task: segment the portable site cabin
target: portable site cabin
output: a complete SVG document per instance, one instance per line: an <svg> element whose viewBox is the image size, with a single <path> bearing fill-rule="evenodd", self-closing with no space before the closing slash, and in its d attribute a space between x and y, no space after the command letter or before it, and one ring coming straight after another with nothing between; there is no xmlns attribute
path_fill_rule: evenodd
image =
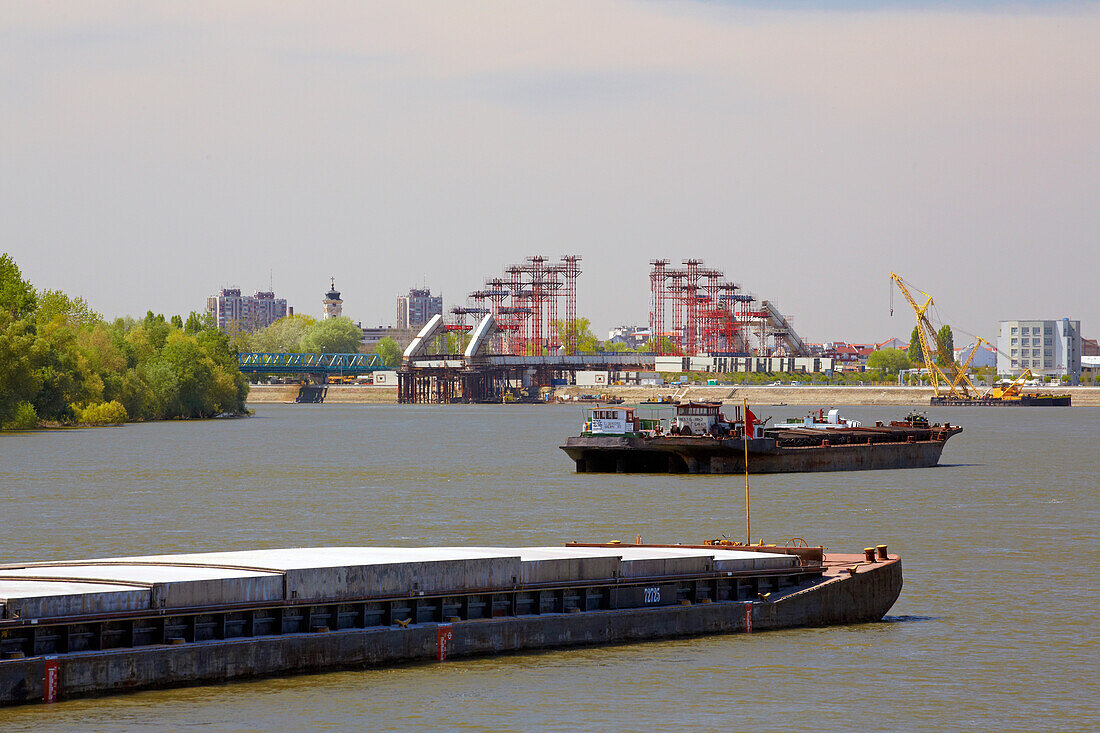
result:
<svg viewBox="0 0 1100 733"><path fill-rule="evenodd" d="M723 436L732 434L736 436L741 436L744 425L739 407L734 407L735 415L731 420L721 413L722 402L690 402L676 405L676 411L670 430L671 434L688 435L708 435ZM752 412L748 411L750 437L755 438L763 437L764 424Z"/></svg>
<svg viewBox="0 0 1100 733"><path fill-rule="evenodd" d="M720 402L689 402L676 405L674 425L679 429L680 434L691 435L699 435L711 433L715 424L723 421Z"/></svg>
<svg viewBox="0 0 1100 733"><path fill-rule="evenodd" d="M622 435L634 433L641 429L640 422L636 416L634 408L611 407L600 407L588 410L585 431L595 435Z"/></svg>

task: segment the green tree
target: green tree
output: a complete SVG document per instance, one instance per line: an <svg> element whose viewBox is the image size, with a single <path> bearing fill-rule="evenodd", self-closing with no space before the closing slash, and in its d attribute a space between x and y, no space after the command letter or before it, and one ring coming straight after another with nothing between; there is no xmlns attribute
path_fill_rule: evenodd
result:
<svg viewBox="0 0 1100 733"><path fill-rule="evenodd" d="M22 274L16 263L6 252L0 255L0 312L4 312L12 319L19 319L27 316L34 312L36 305L37 297L33 286L27 281L22 278Z"/></svg>
<svg viewBox="0 0 1100 733"><path fill-rule="evenodd" d="M599 339L592 333L590 320L586 318L578 318L571 323L564 320L555 320L553 324L560 342L565 347L569 342L570 331L576 335L577 353L588 354L599 353L601 345Z"/></svg>
<svg viewBox="0 0 1100 733"><path fill-rule="evenodd" d="M125 407L117 401L111 401L103 403L92 405L82 409L78 418L81 423L92 424L115 424L127 422L128 416Z"/></svg>
<svg viewBox="0 0 1100 733"><path fill-rule="evenodd" d="M171 365L162 360L158 359L143 364L138 371L139 377L148 389L148 401L143 412L136 413L124 402L131 417L140 415L148 419L161 420L180 416L179 399L179 380Z"/></svg>
<svg viewBox="0 0 1100 733"><path fill-rule="evenodd" d="M83 298L71 298L61 291L43 290L37 297L36 320L39 325L48 324L59 319L77 325L89 324L101 321L102 317L91 309Z"/></svg>
<svg viewBox="0 0 1100 733"><path fill-rule="evenodd" d="M1 427L14 430L27 430L35 428L38 422L38 417L33 405L24 401L17 404L14 411L14 415Z"/></svg>
<svg viewBox="0 0 1100 733"><path fill-rule="evenodd" d="M385 366L393 368L398 367L401 363L403 352L399 345L392 337L386 336L378 342L376 349L380 358Z"/></svg>
<svg viewBox="0 0 1100 733"><path fill-rule="evenodd" d="M447 333L444 339L445 343L445 349L444 353L451 354L462 354L469 343L471 337L469 333Z"/></svg>
<svg viewBox="0 0 1100 733"><path fill-rule="evenodd" d="M194 334L203 330L216 327L213 317L209 313L201 314L192 310L183 326L183 330L188 334Z"/></svg>
<svg viewBox="0 0 1100 733"><path fill-rule="evenodd" d="M901 370L911 368L911 363L906 353L898 349L892 348L885 348L874 351L868 356L867 365L869 369L882 371L885 374L892 374L896 375Z"/></svg>
<svg viewBox="0 0 1100 733"><path fill-rule="evenodd" d="M950 326L945 324L941 327L937 333L937 364L942 367L954 362L954 349L953 334Z"/></svg>
<svg viewBox="0 0 1100 733"><path fill-rule="evenodd" d="M359 344L364 332L348 317L339 317L321 320L313 325L304 333L299 346L299 351L306 353L358 353Z"/></svg>
<svg viewBox="0 0 1100 733"><path fill-rule="evenodd" d="M224 332L228 339L231 350L238 353L247 353L257 351L255 344L255 335L239 327L238 323L234 321L228 324Z"/></svg>
<svg viewBox="0 0 1100 733"><path fill-rule="evenodd" d="M666 336L661 335L649 340L644 347L644 352L665 355L670 355L683 356L683 350L679 347Z"/></svg>
<svg viewBox="0 0 1100 733"><path fill-rule="evenodd" d="M262 352L287 353L294 353L299 352L302 339L310 328L317 323L316 319L305 315L295 314L280 319L268 326L252 334L252 343L254 350Z"/></svg>
<svg viewBox="0 0 1100 733"><path fill-rule="evenodd" d="M917 327L914 327L910 339L908 351L908 359L914 364L923 364L924 359Z"/></svg>
<svg viewBox="0 0 1100 733"><path fill-rule="evenodd" d="M25 320L14 320L6 310L0 311L0 427L8 427L22 410L24 420L26 411L22 404L31 404L39 389L39 385L30 358L30 352L36 340L29 323Z"/></svg>
<svg viewBox="0 0 1100 733"><path fill-rule="evenodd" d="M224 412L243 413L249 384L240 372L228 336L203 321L205 327L186 334L182 317L165 318L150 311L140 322L126 317L108 324L80 298L72 298L58 291L44 291L38 295L21 277L15 264L6 256L0 261L1 289L4 305L0 307L0 428L32 427L37 421L110 423L131 420L207 417Z"/></svg>

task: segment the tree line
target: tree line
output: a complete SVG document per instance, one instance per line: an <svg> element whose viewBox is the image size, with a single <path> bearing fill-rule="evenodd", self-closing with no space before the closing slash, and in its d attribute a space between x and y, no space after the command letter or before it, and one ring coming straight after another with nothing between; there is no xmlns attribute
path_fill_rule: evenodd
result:
<svg viewBox="0 0 1100 733"><path fill-rule="evenodd" d="M144 319L120 318L109 323L83 300L55 290L37 290L23 276L15 261L6 253L0 255L0 429L26 429L45 425L98 424L182 418L201 418L244 413L249 384L240 372L228 335L221 332L208 317L192 312L185 321L181 316L166 317L148 312Z"/></svg>

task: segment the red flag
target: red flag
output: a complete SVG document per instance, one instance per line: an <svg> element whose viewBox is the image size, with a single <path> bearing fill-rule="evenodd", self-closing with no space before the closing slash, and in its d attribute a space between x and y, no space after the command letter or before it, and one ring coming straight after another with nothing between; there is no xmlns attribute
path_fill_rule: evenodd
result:
<svg viewBox="0 0 1100 733"><path fill-rule="evenodd" d="M746 407L746 418L745 420L746 436L751 438L753 435L753 426L758 420L754 413Z"/></svg>

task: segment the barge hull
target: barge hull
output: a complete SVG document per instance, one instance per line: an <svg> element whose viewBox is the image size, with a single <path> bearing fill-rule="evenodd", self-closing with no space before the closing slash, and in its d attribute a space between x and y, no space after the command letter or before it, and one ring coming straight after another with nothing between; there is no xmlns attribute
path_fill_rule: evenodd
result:
<svg viewBox="0 0 1100 733"><path fill-rule="evenodd" d="M822 578L809 586L777 591L753 600L686 602L661 607L581 611L471 620L448 623L417 623L380 628L328 630L251 638L105 650L0 660L0 705L35 702L125 691L220 682L255 677L359 668L530 650L646 641L665 638L880 621L898 597L902 584L901 561L895 557L871 564L862 564L860 555L824 570Z"/></svg>
<svg viewBox="0 0 1100 733"><path fill-rule="evenodd" d="M1071 395L1044 396L1026 395L1016 399L961 399L949 397L930 397L930 406L1038 406L1067 407L1071 406Z"/></svg>
<svg viewBox="0 0 1100 733"><path fill-rule="evenodd" d="M577 472L732 474L745 472L745 458L741 441L705 441L701 439L668 439L664 441L642 441L630 438L591 437L587 438L571 438L562 449L574 460ZM748 461L748 473L873 470L930 467L938 464L945 442L941 440L893 443L784 447L766 451L753 450L751 440Z"/></svg>

